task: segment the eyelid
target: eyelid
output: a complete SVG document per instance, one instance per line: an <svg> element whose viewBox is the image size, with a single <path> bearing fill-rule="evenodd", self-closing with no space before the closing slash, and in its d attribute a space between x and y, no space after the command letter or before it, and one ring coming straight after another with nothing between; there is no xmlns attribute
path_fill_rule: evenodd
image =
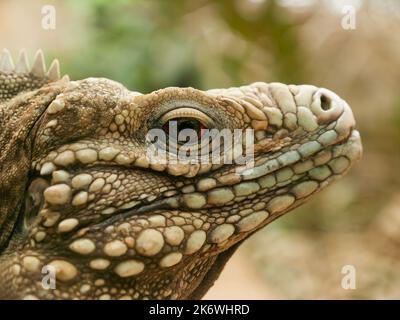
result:
<svg viewBox="0 0 400 320"><path fill-rule="evenodd" d="M209 116L202 112L198 110L193 108L183 107L184 108L180 108L172 110L164 114L160 119L160 121L162 125L166 123L170 120L178 118L193 118L198 120L203 123L206 127L214 127L214 122Z"/></svg>

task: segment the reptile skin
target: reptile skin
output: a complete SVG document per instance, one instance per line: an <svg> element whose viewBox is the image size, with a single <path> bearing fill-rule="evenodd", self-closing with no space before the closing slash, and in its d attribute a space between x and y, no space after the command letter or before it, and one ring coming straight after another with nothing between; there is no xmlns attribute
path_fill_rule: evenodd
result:
<svg viewBox="0 0 400 320"><path fill-rule="evenodd" d="M129 91L119 83L98 77L71 82L67 76L60 78L57 60L46 73L42 52L38 51L32 68L28 67L26 55L23 51L15 67L9 53L5 50L0 61L0 298L13 299L200 299L218 276L226 262L243 240L278 217L300 205L335 180L343 176L361 156L362 148L352 112L346 102L329 90L307 85L268 84L259 82L236 88L203 91L190 88L166 88L147 94ZM175 163L148 163L146 133L153 128L161 128L166 114L172 114L175 120L193 114L194 122L208 119L208 127L219 129L255 129L254 169L238 164L190 163L179 160ZM55 270L56 286L49 289L42 285L47 270Z"/></svg>

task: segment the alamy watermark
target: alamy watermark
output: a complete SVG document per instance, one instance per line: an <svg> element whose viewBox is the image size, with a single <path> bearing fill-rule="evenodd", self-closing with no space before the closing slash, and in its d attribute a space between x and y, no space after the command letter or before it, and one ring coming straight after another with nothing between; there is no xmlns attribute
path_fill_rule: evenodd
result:
<svg viewBox="0 0 400 320"><path fill-rule="evenodd" d="M55 6L51 5L45 5L41 7L41 15L42 13L41 25L44 30L55 30L56 28L56 10Z"/></svg>
<svg viewBox="0 0 400 320"><path fill-rule="evenodd" d="M54 266L48 265L44 265L41 271L41 272L43 276L42 279L42 285L43 289L48 290L52 290L56 289L56 269Z"/></svg>
<svg viewBox="0 0 400 320"><path fill-rule="evenodd" d="M356 28L356 14L357 12L355 7L351 5L346 5L342 7L342 12L343 16L341 21L341 25L344 30L355 30Z"/></svg>

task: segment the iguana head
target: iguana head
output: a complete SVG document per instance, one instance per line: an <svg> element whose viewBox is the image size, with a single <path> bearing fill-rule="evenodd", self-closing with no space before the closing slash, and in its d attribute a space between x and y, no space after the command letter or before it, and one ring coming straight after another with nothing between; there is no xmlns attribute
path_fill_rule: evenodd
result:
<svg viewBox="0 0 400 320"><path fill-rule="evenodd" d="M44 71L42 54L38 54L33 69L27 68L24 53L15 69L6 52L0 63L0 177L1 181L0 228L0 296L7 298L72 299L172 299L199 298L207 291L238 244L257 230L301 204L336 179L344 175L361 154L361 144L352 113L346 102L330 91L312 86L257 83L242 87L204 91L188 88L168 88L145 94L130 91L120 84L107 79L91 78L79 81L59 80L56 62L46 75ZM254 133L253 160L246 158L247 163L237 161L250 146L244 135L233 136L233 144L214 136L225 129L225 133L238 131ZM188 128L199 138L197 142L185 143L171 138L173 128L183 135ZM185 158L190 150L201 150L203 162ZM154 128L165 133L165 140L148 139ZM162 151L155 158L148 155L150 146ZM203 156L211 153L217 146L221 149L206 161ZM238 152L231 145L244 145ZM205 138L206 129L216 129ZM166 161L160 161L160 155L167 155Z"/></svg>

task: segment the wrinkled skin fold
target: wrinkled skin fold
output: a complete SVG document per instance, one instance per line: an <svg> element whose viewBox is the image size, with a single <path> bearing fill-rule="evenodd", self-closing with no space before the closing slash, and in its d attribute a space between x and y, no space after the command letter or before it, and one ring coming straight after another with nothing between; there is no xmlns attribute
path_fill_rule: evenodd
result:
<svg viewBox="0 0 400 320"><path fill-rule="evenodd" d="M242 87L204 91L188 88L166 88L147 94L131 92L120 84L107 79L93 78L75 81L38 71L38 62L33 65L37 68L17 71L12 69L0 70L0 85L14 78L14 87L0 86L0 181L1 202L0 207L0 297L10 299L200 299L218 276L229 257L243 240L278 217L300 205L338 178L342 177L361 156L362 148L352 112L347 103L331 91L312 86L257 83ZM160 119L171 111L179 114L180 108L188 108L208 121L215 129L255 129L255 167L249 169L242 165L232 164L149 163L146 154L146 133L154 127L160 127ZM45 267L50 266L55 272L55 289L44 288Z"/></svg>

